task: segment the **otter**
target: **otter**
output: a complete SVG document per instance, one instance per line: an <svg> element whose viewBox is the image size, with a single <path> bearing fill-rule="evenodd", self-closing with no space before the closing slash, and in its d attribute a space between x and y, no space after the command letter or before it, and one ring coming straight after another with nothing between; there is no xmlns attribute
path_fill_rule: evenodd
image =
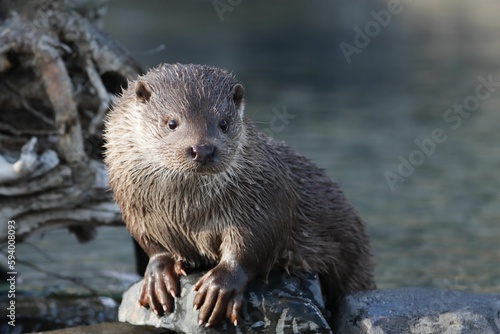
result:
<svg viewBox="0 0 500 334"><path fill-rule="evenodd" d="M195 285L194 308L199 310L198 323L212 326L227 318L236 325L245 289L249 282L259 277L265 279L273 268L280 268L295 276L304 272L317 273L328 305L332 306L344 293L375 288L373 256L363 222L336 183L329 178L324 171L285 144L261 133L244 114L244 87L229 71L203 65L163 64L132 82L116 101L105 122L105 160L109 173L109 182L127 227L131 234L149 256L149 260L140 293L139 303L159 315L173 311L175 297L180 295L179 277L190 268L205 268L210 269Z"/></svg>

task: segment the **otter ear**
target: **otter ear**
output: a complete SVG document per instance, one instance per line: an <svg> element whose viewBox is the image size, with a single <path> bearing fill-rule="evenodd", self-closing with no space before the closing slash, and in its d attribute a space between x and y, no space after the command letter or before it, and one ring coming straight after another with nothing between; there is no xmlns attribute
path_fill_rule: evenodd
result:
<svg viewBox="0 0 500 334"><path fill-rule="evenodd" d="M233 100L235 105L238 110L242 105L243 103L244 90L243 86L241 84L237 84L232 87Z"/></svg>
<svg viewBox="0 0 500 334"><path fill-rule="evenodd" d="M135 85L135 93L137 100L143 103L145 103L149 101L153 92L147 83L143 81L137 81Z"/></svg>

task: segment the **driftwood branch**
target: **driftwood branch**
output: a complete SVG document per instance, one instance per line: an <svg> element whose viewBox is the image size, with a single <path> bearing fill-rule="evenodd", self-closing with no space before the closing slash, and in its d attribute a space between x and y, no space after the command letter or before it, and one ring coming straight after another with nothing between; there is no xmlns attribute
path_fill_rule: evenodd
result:
<svg viewBox="0 0 500 334"><path fill-rule="evenodd" d="M83 241L93 237L93 226L122 224L120 213L112 198L107 181L107 174L102 162L102 121L115 95L142 71L132 58L89 20L66 5L69 1L57 0L0 0L0 244L6 241L6 225L9 220L16 220L16 240L22 240L34 232L53 228L68 227Z"/></svg>

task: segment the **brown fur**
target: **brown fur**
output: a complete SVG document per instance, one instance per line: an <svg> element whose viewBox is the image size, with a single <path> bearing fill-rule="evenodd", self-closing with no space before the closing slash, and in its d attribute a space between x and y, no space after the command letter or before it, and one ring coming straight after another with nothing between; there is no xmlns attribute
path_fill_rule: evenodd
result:
<svg viewBox="0 0 500 334"><path fill-rule="evenodd" d="M337 185L328 178L323 170L284 144L262 134L243 114L242 88L234 77L226 71L204 66L176 64L160 66L131 84L113 108L106 123L106 162L114 195L129 230L150 256L163 251L190 267L215 266L229 254L238 261L246 261L255 275L266 276L273 267L281 267L292 273L318 272L330 302L346 292L375 288L370 244L362 222ZM216 157L212 163L201 165L186 158L186 148L202 143L210 143L216 147ZM229 120L229 129L225 134L218 128L218 122L223 119ZM180 126L174 131L168 131L167 124L170 119L177 119Z"/></svg>

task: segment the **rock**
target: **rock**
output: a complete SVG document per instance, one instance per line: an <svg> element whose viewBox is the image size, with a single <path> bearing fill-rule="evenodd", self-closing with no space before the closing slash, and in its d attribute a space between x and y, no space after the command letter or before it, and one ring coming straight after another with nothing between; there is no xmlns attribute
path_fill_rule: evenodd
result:
<svg viewBox="0 0 500 334"><path fill-rule="evenodd" d="M16 292L15 301L15 326L10 325L11 318L4 316L0 317L0 333L5 334L29 333L34 332L66 328L85 325L91 325L103 322L110 322L117 321L118 302L111 298L106 296L95 296L80 294L71 294L64 291L51 293L47 295L32 293L27 293L23 291ZM5 310L10 307L9 300L3 296L7 297L7 293L0 290L0 306L0 310ZM7 315L6 311L3 315Z"/></svg>
<svg viewBox="0 0 500 334"><path fill-rule="evenodd" d="M194 273L181 278L181 296L176 299L174 312L167 316L159 317L148 309L139 306L138 302L140 285L142 281L137 282L125 292L119 310L119 321L140 325L146 325L165 328L180 333L246 333L250 332L269 333L331 333L331 330L323 314L324 310L324 304L318 279L316 275L305 275L301 277L292 277L284 273L272 272L269 277L267 283L261 280L256 280L248 286L245 296L245 301L236 327L225 320L220 324L212 328L206 328L197 324L197 318L198 312L193 310L193 301L195 294L192 289L193 286L204 273Z"/></svg>
<svg viewBox="0 0 500 334"><path fill-rule="evenodd" d="M419 334L437 333L456 334L496 334L500 333L500 294L476 294L456 291L425 288L400 288L398 289L378 290L356 293L345 297L341 302L335 326L337 333L352 334L398 334L402 333Z"/></svg>
<svg viewBox="0 0 500 334"><path fill-rule="evenodd" d="M58 330L42 332L37 333L52 334L97 334L95 333L104 334L121 334L125 333L130 334L163 334L172 333L172 332L162 329L146 326L135 326L130 324L117 322L108 322L87 326L82 326L62 329Z"/></svg>

